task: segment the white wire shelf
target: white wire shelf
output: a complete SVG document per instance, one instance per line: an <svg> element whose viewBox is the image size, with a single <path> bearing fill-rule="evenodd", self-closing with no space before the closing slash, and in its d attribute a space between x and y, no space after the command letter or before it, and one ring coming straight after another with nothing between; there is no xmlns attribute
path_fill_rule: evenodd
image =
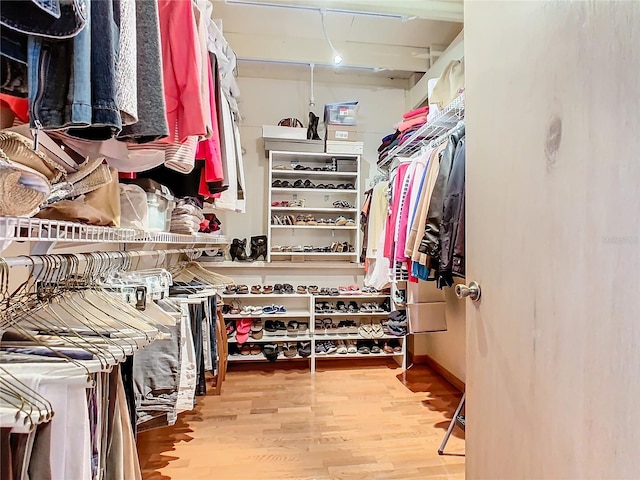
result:
<svg viewBox="0 0 640 480"><path fill-rule="evenodd" d="M154 243L222 246L228 244L227 238L223 236L203 233L193 234L182 234L163 232L152 232L133 229L85 225L80 223L21 217L0 217L0 240L7 241L33 241L83 243Z"/></svg>
<svg viewBox="0 0 640 480"><path fill-rule="evenodd" d="M441 137L447 134L459 121L463 119L465 110L464 93L462 93L448 105L436 116L413 133L406 142L391 149L386 157L377 163L379 168L388 168L395 157L409 157L421 150L422 146L427 146L430 142L438 143Z"/></svg>

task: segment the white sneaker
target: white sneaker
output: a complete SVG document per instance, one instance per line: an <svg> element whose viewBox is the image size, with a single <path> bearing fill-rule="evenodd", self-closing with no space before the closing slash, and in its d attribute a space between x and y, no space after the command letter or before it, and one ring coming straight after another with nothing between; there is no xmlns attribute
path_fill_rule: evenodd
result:
<svg viewBox="0 0 640 480"><path fill-rule="evenodd" d="M336 341L337 353L340 354L347 354L348 351L347 348L346 344L344 340L338 340Z"/></svg>

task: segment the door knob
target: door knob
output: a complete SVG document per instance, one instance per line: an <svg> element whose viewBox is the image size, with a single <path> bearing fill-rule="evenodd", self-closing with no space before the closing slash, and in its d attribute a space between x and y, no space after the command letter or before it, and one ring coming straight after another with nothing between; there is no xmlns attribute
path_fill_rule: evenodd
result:
<svg viewBox="0 0 640 480"><path fill-rule="evenodd" d="M469 297L473 301L479 301L481 294L481 290L480 286L477 282L473 281L468 286L463 284L458 284L455 288L455 292L458 298L464 298Z"/></svg>

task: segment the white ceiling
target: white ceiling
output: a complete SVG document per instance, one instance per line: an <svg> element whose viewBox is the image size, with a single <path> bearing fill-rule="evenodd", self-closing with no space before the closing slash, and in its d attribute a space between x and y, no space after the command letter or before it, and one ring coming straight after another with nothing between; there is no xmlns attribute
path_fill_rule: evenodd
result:
<svg viewBox="0 0 640 480"><path fill-rule="evenodd" d="M239 5L220 0L214 0L214 17L222 19L225 36L243 64L253 63L300 64L332 65L332 52L324 36L319 5L328 9L338 7L349 13L337 13L330 10L325 11L325 23L328 35L337 50L345 58L340 68L397 78L407 78L415 72L424 73L462 29L462 23L431 19L444 17L461 18L462 1L454 0L269 0L253 0L267 5ZM404 15L404 19L352 13L356 11ZM293 5L299 8L284 8L270 5L279 4Z"/></svg>

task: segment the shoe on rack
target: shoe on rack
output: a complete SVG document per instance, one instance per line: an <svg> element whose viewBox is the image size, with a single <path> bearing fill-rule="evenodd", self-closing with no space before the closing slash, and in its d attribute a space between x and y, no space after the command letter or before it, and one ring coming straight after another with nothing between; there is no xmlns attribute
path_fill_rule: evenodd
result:
<svg viewBox="0 0 640 480"><path fill-rule="evenodd" d="M252 339L259 340L263 338L264 331L261 319L257 319L252 321L250 334Z"/></svg>
<svg viewBox="0 0 640 480"><path fill-rule="evenodd" d="M327 353L326 350L324 342L318 342L316 343L316 347L315 349L316 355L323 355Z"/></svg>
<svg viewBox="0 0 640 480"><path fill-rule="evenodd" d="M286 329L288 333L298 333L298 322L293 320L292 320L288 322L287 325Z"/></svg>
<svg viewBox="0 0 640 480"><path fill-rule="evenodd" d="M345 342L347 349L347 353L352 354L358 353L357 349L357 345L355 340L346 340Z"/></svg>
<svg viewBox="0 0 640 480"><path fill-rule="evenodd" d="M264 261L266 260L267 246L267 235L261 235L259 236L255 236L251 237L251 251L250 256L254 261L262 256Z"/></svg>
<svg viewBox="0 0 640 480"><path fill-rule="evenodd" d="M336 342L337 352L339 354L347 354L347 348L346 344L344 340L339 340Z"/></svg>
<svg viewBox="0 0 640 480"><path fill-rule="evenodd" d="M304 358L310 357L311 353L311 343L310 341L306 341L304 342L298 342L298 355Z"/></svg>
<svg viewBox="0 0 640 480"><path fill-rule="evenodd" d="M296 356L297 354L297 347L295 343L293 343L287 342L282 345L282 348L284 356L288 358L292 358Z"/></svg>
<svg viewBox="0 0 640 480"><path fill-rule="evenodd" d="M234 260L252 262L253 258L247 256L246 251L247 242L246 238L242 240L234 238L229 248L229 252L233 261Z"/></svg>
<svg viewBox="0 0 640 480"><path fill-rule="evenodd" d="M262 292L262 287L259 285L255 285L251 287L251 294L261 294Z"/></svg>
<svg viewBox="0 0 640 480"><path fill-rule="evenodd" d="M367 343L363 341L358 341L357 345L357 353L365 355L367 355L371 353L371 351Z"/></svg>
<svg viewBox="0 0 640 480"><path fill-rule="evenodd" d="M325 348L326 354L332 354L337 352L337 348L336 344L332 341L326 341L325 344Z"/></svg>
<svg viewBox="0 0 640 480"><path fill-rule="evenodd" d="M370 348L371 354L380 354L381 352L381 348L376 340L370 345Z"/></svg>
<svg viewBox="0 0 640 480"><path fill-rule="evenodd" d="M262 351L266 358L271 362L275 362L277 359L279 355L279 347L277 343L269 343L264 345Z"/></svg>

